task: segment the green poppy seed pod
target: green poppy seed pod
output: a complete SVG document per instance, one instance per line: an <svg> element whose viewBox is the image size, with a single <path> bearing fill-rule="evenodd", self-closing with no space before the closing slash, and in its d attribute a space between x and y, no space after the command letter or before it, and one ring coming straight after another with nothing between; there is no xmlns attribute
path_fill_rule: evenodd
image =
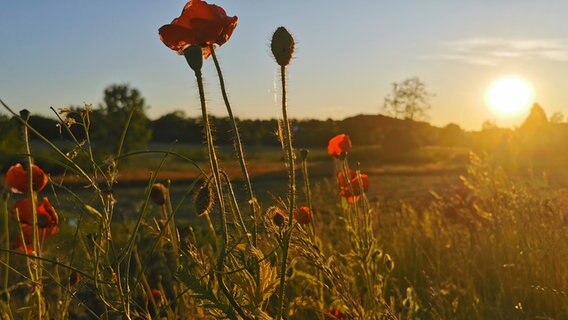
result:
<svg viewBox="0 0 568 320"><path fill-rule="evenodd" d="M277 62L281 66L285 66L289 64L291 59L294 52L294 48L295 44L294 40L291 34L283 27L278 27L274 33L272 37L271 46L271 50Z"/></svg>
<svg viewBox="0 0 568 320"><path fill-rule="evenodd" d="M154 203L161 206L164 205L168 196L168 189L161 183L155 183L154 185L153 183L150 193L150 197Z"/></svg>
<svg viewBox="0 0 568 320"><path fill-rule="evenodd" d="M200 46L192 45L187 48L183 51L184 57L185 57L188 64L191 68L196 74L201 73L201 71L203 63L203 52L201 47Z"/></svg>

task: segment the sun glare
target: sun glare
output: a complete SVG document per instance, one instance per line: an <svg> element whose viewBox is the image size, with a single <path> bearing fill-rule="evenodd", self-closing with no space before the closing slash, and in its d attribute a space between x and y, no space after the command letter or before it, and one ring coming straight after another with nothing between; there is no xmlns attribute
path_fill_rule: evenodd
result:
<svg viewBox="0 0 568 320"><path fill-rule="evenodd" d="M534 89L532 85L528 80L516 75L509 75L498 79L491 83L486 90L485 99L488 106L495 115L501 117L513 117L521 114L528 109L533 102L534 98Z"/></svg>

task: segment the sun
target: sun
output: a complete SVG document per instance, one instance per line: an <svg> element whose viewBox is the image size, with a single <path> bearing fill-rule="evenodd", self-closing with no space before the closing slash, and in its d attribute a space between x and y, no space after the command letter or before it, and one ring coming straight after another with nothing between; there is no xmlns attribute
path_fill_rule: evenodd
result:
<svg viewBox="0 0 568 320"><path fill-rule="evenodd" d="M496 116L505 118L518 116L528 110L534 99L534 88L530 82L522 77L517 75L508 75L500 78L491 83L486 90L485 99L487 105Z"/></svg>

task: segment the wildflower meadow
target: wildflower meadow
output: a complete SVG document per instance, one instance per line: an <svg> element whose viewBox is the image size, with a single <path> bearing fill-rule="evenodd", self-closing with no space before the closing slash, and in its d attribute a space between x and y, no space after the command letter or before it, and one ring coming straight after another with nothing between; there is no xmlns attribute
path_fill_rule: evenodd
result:
<svg viewBox="0 0 568 320"><path fill-rule="evenodd" d="M179 65L196 81L187 85L199 98L203 156L199 160L171 145L158 149L130 148L127 136L132 127L134 111L119 123L122 131L111 138L118 146L106 157L98 157L97 149L106 145L92 142L92 127L97 124L91 106L55 111L59 130L67 137L65 144L55 143L30 122L30 113L1 102L5 110L17 121L19 150L4 170L0 215L2 230L0 241L0 319L339 319L568 319L568 194L551 185L543 170L516 162L501 153L466 151L461 156L465 167L443 191L429 190L427 202L397 201L389 206L370 194L379 190L408 191L394 182L388 183L371 170L370 161L357 161L357 154L376 154L360 145L351 133L336 130L317 151L295 147L294 115L289 113L288 71L294 67L296 43L293 31L279 25L266 32L278 77L279 119L274 128L277 166L287 173L269 198L253 178L237 114L239 106L231 104L217 51L222 50L238 26L238 18L216 5L200 0L189 0L178 17L159 28L156 40L165 43L164 54L179 55ZM232 149L221 154L209 109L211 90L220 90L228 121ZM162 178L161 173L171 160L194 174L191 179ZM132 185L128 201L118 191L125 183L123 173L134 167L139 183ZM314 178L313 158L324 163L324 177ZM205 64L214 66L214 73L205 72ZM503 143L499 151L513 150ZM127 201L130 205L125 211L119 208ZM394 136L389 143L403 143Z"/></svg>

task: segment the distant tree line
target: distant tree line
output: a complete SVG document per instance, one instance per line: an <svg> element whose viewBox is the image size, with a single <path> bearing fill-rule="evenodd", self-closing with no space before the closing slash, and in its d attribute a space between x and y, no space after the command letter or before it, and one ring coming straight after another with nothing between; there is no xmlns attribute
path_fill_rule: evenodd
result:
<svg viewBox="0 0 568 320"><path fill-rule="evenodd" d="M438 144L438 140L447 129L435 127L425 122L397 119L382 115L360 115L340 120L317 120L313 119L292 120L295 147L325 147L332 136L344 132L349 134L351 138L358 146L383 144L426 145ZM80 115L84 110L77 108L69 108L67 116L75 120L68 128L62 128L63 124L57 119L40 115L31 115L29 122L39 133L51 141L70 140L71 136L67 129L79 140L85 139L86 135L83 126L88 125L88 131L94 143L100 142L106 149L113 150L122 133L128 112L111 112L105 109L95 109L90 111L90 123L86 125ZM181 111L174 111L154 120L149 119L138 114L139 119L131 121L125 144L129 150L145 148L148 142L172 143L176 141L181 143L198 144L203 143L202 124L200 117L188 117ZM277 135L278 127L278 119L238 119L238 124L243 142L248 145L261 146L280 146ZM226 117L210 116L218 145L230 145L234 141L230 120ZM462 134L462 128L452 124L450 128ZM447 136L457 140L457 136L450 132ZM3 116L3 121L7 122L10 118ZM32 140L39 137L31 135ZM457 141L453 144L461 144Z"/></svg>
<svg viewBox="0 0 568 320"><path fill-rule="evenodd" d="M539 105L535 104L525 122L517 130L500 128L489 122L485 122L481 131L467 132L454 123L439 128L407 117L402 119L383 115L360 115L340 120L326 120L304 119L293 120L294 145L298 148L325 148L329 139L339 133L348 133L356 147L373 146L371 156L380 161L399 161L413 151L426 146L465 148L481 153L509 153L533 157L568 153L568 125L561 114L555 113L549 119ZM187 116L183 111L174 111L152 120L147 117L146 111L149 107L139 91L126 85L112 85L105 89L103 102L96 107L89 106L71 107L60 110L58 117L48 117L32 114L28 123L43 136L55 143L80 143L89 137L96 150L98 159L117 154L119 150L125 152L147 149L149 142L203 144L202 122L200 118ZM279 120L239 119L238 124L242 140L247 146L279 146L278 134ZM23 153L20 124L15 119L0 114L0 163L5 163L12 153ZM211 120L218 145L229 145L233 143L232 127L228 118L213 116ZM39 138L32 134L32 140ZM124 134L124 144L120 143Z"/></svg>

